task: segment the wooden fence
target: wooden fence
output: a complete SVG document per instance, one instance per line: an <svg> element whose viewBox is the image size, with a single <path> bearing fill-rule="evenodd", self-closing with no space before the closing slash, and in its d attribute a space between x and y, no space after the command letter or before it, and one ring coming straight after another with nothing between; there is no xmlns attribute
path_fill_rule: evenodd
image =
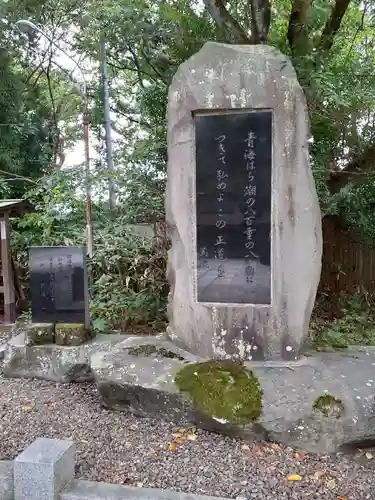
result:
<svg viewBox="0 0 375 500"><path fill-rule="evenodd" d="M328 290L337 292L342 290L346 290L350 292L360 290L360 291L375 292L375 249L355 239L342 224L339 218L335 217L325 217L323 220L323 248L322 271L319 289L326 292ZM151 235L155 234L155 227L150 224L138 224L138 225L129 226L137 233L141 235Z"/></svg>
<svg viewBox="0 0 375 500"><path fill-rule="evenodd" d="M371 292L375 292L375 249L361 242L350 235L345 227L344 228L337 217L327 217L323 219L323 253L322 272L320 286L320 290L342 291L340 290L352 291L357 290Z"/></svg>

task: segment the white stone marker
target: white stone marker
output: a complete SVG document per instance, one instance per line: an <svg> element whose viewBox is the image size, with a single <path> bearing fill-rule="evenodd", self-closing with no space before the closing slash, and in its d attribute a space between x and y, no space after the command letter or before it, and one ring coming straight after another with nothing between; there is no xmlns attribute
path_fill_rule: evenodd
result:
<svg viewBox="0 0 375 500"><path fill-rule="evenodd" d="M60 492L66 486L68 482L74 479L75 470L75 454L76 448L74 443L68 441L42 438L38 438L22 453L14 460L14 476L15 500L57 500Z"/></svg>

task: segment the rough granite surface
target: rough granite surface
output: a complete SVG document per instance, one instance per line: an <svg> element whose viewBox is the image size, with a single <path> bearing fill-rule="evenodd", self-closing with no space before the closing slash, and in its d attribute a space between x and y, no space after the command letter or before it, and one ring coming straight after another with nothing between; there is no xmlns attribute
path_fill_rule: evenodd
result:
<svg viewBox="0 0 375 500"><path fill-rule="evenodd" d="M121 342L110 352L97 352L91 358L91 366L96 384L105 404L111 408L124 411L130 411L137 415L157 415L175 422L177 426L188 421L204 429L251 441L255 439L267 439L310 452L323 453L334 453L346 446L375 441L375 421L374 398L375 378L374 374L375 360L375 350L355 350L337 353L324 353L304 357L293 363L273 361L263 362L245 362L246 366L258 377L263 394L263 410L259 421L254 424L238 425L217 418L213 415L205 415L191 404L188 396L179 393L174 381L175 374L188 362L202 361L174 347L170 343L159 340L159 346L164 346L167 351L174 350L182 359L172 359L157 355L147 356L129 354L129 341ZM314 409L314 403L323 395L328 395L340 401L344 410L339 412ZM132 345L145 345L145 338L132 338Z"/></svg>
<svg viewBox="0 0 375 500"><path fill-rule="evenodd" d="M26 343L25 333L22 333L10 339L7 344L5 350L2 370L5 377L39 378L40 379L63 383L76 381L77 382L92 380L92 375L89 364L89 358L92 352L99 350L104 350L109 348L125 338L125 335L109 334L111 335L99 335L94 339L82 345L76 346L62 346L54 344L50 344L34 346L28 346Z"/></svg>
<svg viewBox="0 0 375 500"><path fill-rule="evenodd" d="M178 345L193 353L208 357L230 357L250 360L271 359L297 359L301 345L308 332L308 326L320 277L322 248L321 216L313 177L309 162L308 140L310 136L305 97L289 59L270 46L230 45L207 42L200 51L180 66L170 86L168 110L168 178L166 194L166 218L171 231L172 246L168 261L168 278L171 285L168 310L170 338ZM194 110L229 108L273 108L273 143L271 241L271 306L241 305L221 305L198 303L196 297L196 265L195 140L192 114Z"/></svg>
<svg viewBox="0 0 375 500"><path fill-rule="evenodd" d="M59 492L71 481L74 479L75 469L74 471L76 447L73 442L62 440L40 438L35 441L23 452L14 460L14 487L16 500L57 500Z"/></svg>

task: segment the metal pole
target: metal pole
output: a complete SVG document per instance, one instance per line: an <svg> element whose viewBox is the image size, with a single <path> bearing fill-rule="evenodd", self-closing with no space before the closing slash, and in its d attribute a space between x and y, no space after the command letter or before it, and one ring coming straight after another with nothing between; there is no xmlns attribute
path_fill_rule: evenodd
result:
<svg viewBox="0 0 375 500"><path fill-rule="evenodd" d="M89 140L89 125L90 119L86 101L85 99L83 109L83 121L84 137L85 159L85 178L86 200L86 233L87 253L90 258L93 256L93 235L92 212L91 190L90 167Z"/></svg>
<svg viewBox="0 0 375 500"><path fill-rule="evenodd" d="M20 20L15 23L16 26L26 26L39 33L43 36L74 63L76 68L80 71L82 79L82 87L81 92L83 115L84 149L85 147L85 180L86 202L86 238L87 252L90 258L93 256L93 234L92 211L91 189L90 168L89 141L89 122L90 122L87 103L87 86L84 74L78 63L63 49L40 28L30 21L26 20ZM73 83L77 83L70 74L68 74Z"/></svg>
<svg viewBox="0 0 375 500"><path fill-rule="evenodd" d="M101 58L102 66L103 92L104 107L105 129L106 149L108 178L109 198L109 204L110 210L114 209L116 203L116 199L113 178L113 173L114 169L113 164L113 157L111 133L110 108L109 103L108 67L106 59L105 40L103 36L100 39Z"/></svg>

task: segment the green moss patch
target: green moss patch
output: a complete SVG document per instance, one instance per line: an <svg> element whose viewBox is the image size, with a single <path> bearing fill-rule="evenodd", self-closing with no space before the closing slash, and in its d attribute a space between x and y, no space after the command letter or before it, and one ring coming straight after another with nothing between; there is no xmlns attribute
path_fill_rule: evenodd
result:
<svg viewBox="0 0 375 500"><path fill-rule="evenodd" d="M142 356L149 357L153 355L160 356L166 358L173 359L177 359L184 362L184 358L173 351L158 347L152 344L146 344L142 345L128 348L128 354L135 356Z"/></svg>
<svg viewBox="0 0 375 500"><path fill-rule="evenodd" d="M175 382L181 392L187 393L190 397L194 406L207 415L236 424L244 424L257 421L262 413L262 393L259 382L252 372L248 370L241 364L230 361L220 361L212 360L202 363L190 364L182 368L175 377Z"/></svg>
<svg viewBox="0 0 375 500"><path fill-rule="evenodd" d="M345 411L345 407L341 400L329 394L325 394L315 399L313 406L314 411L319 412L326 417L335 416L333 417L340 418Z"/></svg>
<svg viewBox="0 0 375 500"><path fill-rule="evenodd" d="M152 355L152 354L156 354L157 350L156 346L151 344L144 344L146 345L142 345L128 348L128 352L130 355L137 356L144 356L148 357Z"/></svg>

